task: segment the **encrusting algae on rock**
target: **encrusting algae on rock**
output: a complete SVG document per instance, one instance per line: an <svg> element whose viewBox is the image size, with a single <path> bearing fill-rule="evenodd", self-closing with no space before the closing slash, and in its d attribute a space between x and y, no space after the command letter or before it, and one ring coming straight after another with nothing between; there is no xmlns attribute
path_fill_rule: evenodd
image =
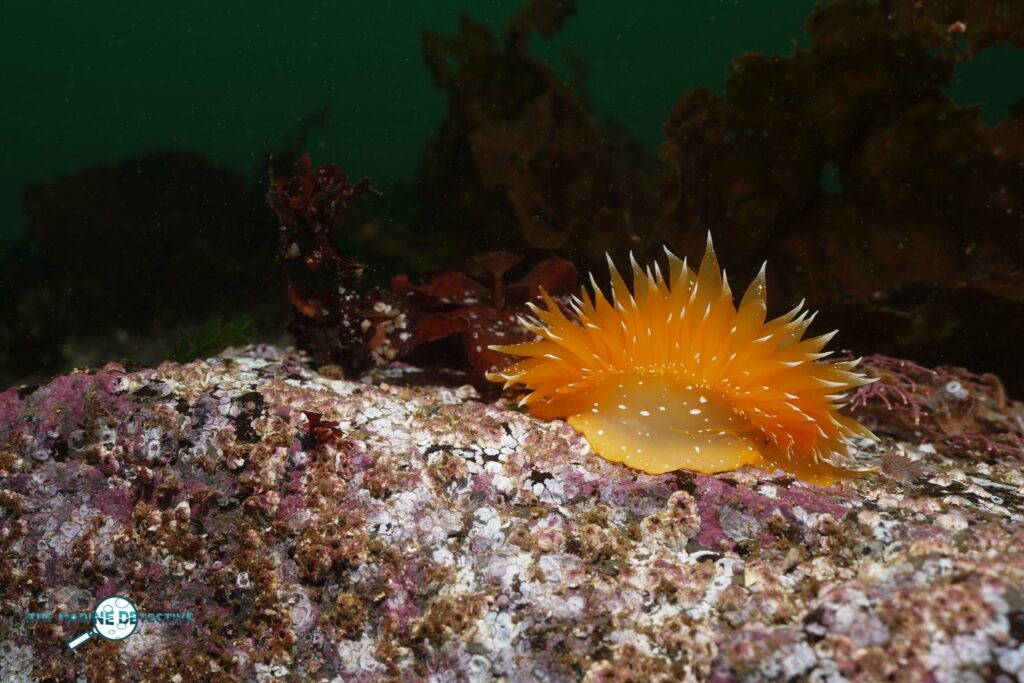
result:
<svg viewBox="0 0 1024 683"><path fill-rule="evenodd" d="M552 298L543 292L547 308L531 307L538 319L521 321L540 339L492 349L523 358L489 379L523 385L532 391L522 401L534 416L546 419L564 418L585 436L598 455L652 474L684 469L710 474L755 465L768 469L781 468L806 481L826 485L855 474L830 463L831 456L845 452L848 438L875 436L856 421L837 413L845 391L874 381L854 371L857 360L827 364L814 362L830 354L821 350L836 332L806 339L801 338L815 316L799 312L803 304L766 323L765 275L763 266L736 308L724 271L720 269L709 234L705 255L697 273L666 249L669 267L667 278L656 264L645 271L632 259L633 287L631 292L609 258L612 298L609 303L592 277L593 297L585 290L570 303L578 322L567 317Z"/></svg>

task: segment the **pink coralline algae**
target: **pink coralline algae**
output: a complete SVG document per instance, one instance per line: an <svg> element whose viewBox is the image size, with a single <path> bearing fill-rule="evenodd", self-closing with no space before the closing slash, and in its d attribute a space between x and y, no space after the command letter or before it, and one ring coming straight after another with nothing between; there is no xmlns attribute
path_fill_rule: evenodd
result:
<svg viewBox="0 0 1024 683"><path fill-rule="evenodd" d="M948 380L907 385L898 365L876 361L881 388L859 398L860 414L884 439L856 444L849 463L869 473L828 489L806 485L785 474L748 469L712 476L680 472L652 477L594 456L585 440L561 421L543 422L482 398L473 387L426 386L417 368L392 364L354 382L317 370L302 354L261 346L227 352L219 358L134 371L115 364L0 393L0 681L153 680L165 681L302 680L330 682L384 680L809 681L1015 681L1024 677L1024 478L1013 443L1020 407L969 373L958 375L978 404L959 424L972 430L969 442L949 431ZM145 623L125 642L94 639L73 652L65 644L82 631L82 623L38 616L91 610L101 598L115 593L132 598L143 612L190 612L188 623ZM900 419L883 411L884 397L896 411L915 402L921 413Z"/></svg>

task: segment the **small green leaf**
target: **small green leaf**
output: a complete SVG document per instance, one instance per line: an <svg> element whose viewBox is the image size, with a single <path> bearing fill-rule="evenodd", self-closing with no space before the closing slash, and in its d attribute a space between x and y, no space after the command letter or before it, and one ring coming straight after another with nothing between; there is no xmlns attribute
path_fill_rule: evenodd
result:
<svg viewBox="0 0 1024 683"><path fill-rule="evenodd" d="M229 346L241 346L251 343L255 337L255 330L253 322L248 316L241 315L224 324L218 319L212 319L191 330L179 330L178 339L174 349L169 356L170 360L181 363L189 362L196 359L212 357Z"/></svg>

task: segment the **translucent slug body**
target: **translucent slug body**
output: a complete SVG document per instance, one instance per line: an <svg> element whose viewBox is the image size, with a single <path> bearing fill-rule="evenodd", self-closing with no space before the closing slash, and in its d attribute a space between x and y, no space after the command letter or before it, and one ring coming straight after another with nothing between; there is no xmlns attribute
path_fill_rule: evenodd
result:
<svg viewBox="0 0 1024 683"><path fill-rule="evenodd" d="M539 337L536 341L490 348L522 358L503 371L488 377L509 386L520 382L532 391L520 402L542 419L563 418L584 435L597 455L652 474L684 469L713 474L752 464L770 470L781 468L806 481L825 485L855 475L828 462L832 455L845 452L850 436L875 437L859 423L838 413L844 391L874 381L852 371L857 360L829 364L814 362L830 354L820 351L835 333L801 339L814 317L797 308L766 323L765 280L763 267L736 307L725 274L720 270L709 235L705 254L697 274L668 251L668 276L663 276L658 265L644 271L632 260L633 292L610 261L612 303L607 300L592 279L593 297L584 289L572 306L578 321L569 319L545 292L546 309L531 307L537 319L521 321Z"/></svg>

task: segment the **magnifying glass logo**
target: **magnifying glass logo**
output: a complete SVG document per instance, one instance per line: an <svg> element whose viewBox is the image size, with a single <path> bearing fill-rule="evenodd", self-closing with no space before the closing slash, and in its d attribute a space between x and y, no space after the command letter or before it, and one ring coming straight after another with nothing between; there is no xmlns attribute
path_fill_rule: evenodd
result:
<svg viewBox="0 0 1024 683"><path fill-rule="evenodd" d="M116 641L123 640L132 635L138 627L138 610L132 601L122 596L115 595L104 599L95 607L93 622L93 628L89 631L76 637L68 643L68 647L73 650L87 641L96 634L106 639Z"/></svg>

